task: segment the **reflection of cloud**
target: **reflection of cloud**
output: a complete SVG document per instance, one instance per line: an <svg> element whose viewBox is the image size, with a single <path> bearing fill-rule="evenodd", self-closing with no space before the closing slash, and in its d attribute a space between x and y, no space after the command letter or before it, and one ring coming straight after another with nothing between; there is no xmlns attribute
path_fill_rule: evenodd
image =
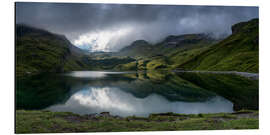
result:
<svg viewBox="0 0 270 135"><path fill-rule="evenodd" d="M91 90L83 91L74 95L72 98L77 101L78 101L80 105L87 107L97 108L107 110L107 109L111 110L112 109L124 111L134 111L134 107L130 106L128 102L122 102L120 98L119 100L118 94L122 95L120 94L122 93L117 93L120 91L112 92L111 92L109 88L92 88Z"/></svg>
<svg viewBox="0 0 270 135"><path fill-rule="evenodd" d="M171 102L167 100L163 97L155 94L153 94L145 98L135 98L132 94L124 92L117 88L108 88L110 87L99 88L90 88L89 89L80 91L76 93L64 104L55 105L48 108L47 109L54 111L69 111L81 114L98 113L102 112L107 111L114 115L126 116L133 115L142 116L146 116L150 113L174 112L177 113L206 113L229 112L233 112L233 104L229 101L225 99L220 97L216 97L209 101L203 102L180 102L182 101L175 102Z"/></svg>
<svg viewBox="0 0 270 135"><path fill-rule="evenodd" d="M101 78L106 76L105 72L91 71L73 71L73 72L66 74L69 76L81 78Z"/></svg>
<svg viewBox="0 0 270 135"><path fill-rule="evenodd" d="M101 78L105 77L109 74L123 74L132 73L130 72L117 72L101 71L72 71L72 72L65 74L68 76L70 76L80 78Z"/></svg>

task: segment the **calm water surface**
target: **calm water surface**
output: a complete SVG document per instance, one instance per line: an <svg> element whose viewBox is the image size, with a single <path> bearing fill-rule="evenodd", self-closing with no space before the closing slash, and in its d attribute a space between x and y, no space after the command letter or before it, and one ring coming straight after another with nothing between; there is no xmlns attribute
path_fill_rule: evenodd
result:
<svg viewBox="0 0 270 135"><path fill-rule="evenodd" d="M72 112L80 114L88 114L104 112L109 112L113 115L126 116L136 115L137 116L147 116L152 113L159 113L170 112L190 114L207 113L230 112L234 112L234 103L222 95L215 91L217 87L211 86L209 91L207 84L198 84L197 82L200 77L193 73L154 72L118 72L96 71L75 71L70 73L60 74L54 74L38 75L27 78L21 79L17 81L16 102L16 108L34 110L38 109L43 110L57 111ZM233 80L238 77L230 76ZM210 78L209 84L213 82ZM192 80L186 79L187 78L192 78Z"/></svg>

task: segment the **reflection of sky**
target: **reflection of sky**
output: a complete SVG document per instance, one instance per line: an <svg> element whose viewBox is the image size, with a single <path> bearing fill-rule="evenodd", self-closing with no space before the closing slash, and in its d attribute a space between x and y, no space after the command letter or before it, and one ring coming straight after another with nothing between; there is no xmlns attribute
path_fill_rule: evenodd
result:
<svg viewBox="0 0 270 135"><path fill-rule="evenodd" d="M204 102L180 102L182 101L175 102L171 102L161 96L154 94L144 98L138 98L129 93L127 93L117 88L103 87L104 88L94 87L90 87L90 88L82 90L78 92L71 96L69 100L64 104L54 105L46 109L53 111L70 111L76 113L83 114L98 113L107 111L114 115L127 116L133 115L140 116L146 116L150 113L174 112L177 113L184 113L188 114L193 113L197 114L198 113L208 113L229 112L233 112L233 104L229 101L221 97L216 97L208 101Z"/></svg>
<svg viewBox="0 0 270 135"><path fill-rule="evenodd" d="M105 71L107 72L103 71L75 71L71 72L67 74L66 75L74 77L83 78L101 78L105 77L109 74L117 74L130 73L128 72L111 72Z"/></svg>

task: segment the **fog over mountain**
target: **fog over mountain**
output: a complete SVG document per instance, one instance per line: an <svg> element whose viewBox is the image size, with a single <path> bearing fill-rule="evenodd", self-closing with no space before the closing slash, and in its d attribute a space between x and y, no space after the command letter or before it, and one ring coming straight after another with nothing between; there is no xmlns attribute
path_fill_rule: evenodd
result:
<svg viewBox="0 0 270 135"><path fill-rule="evenodd" d="M191 33L213 33L215 37L231 34L231 25L243 21L258 17L258 7L240 7L218 6L186 6L172 5L168 6L162 5L131 5L109 4L81 4L69 3L38 3L20 2L16 4L16 22L17 24L21 23L48 30L52 32L65 35L76 46L89 49L91 51L117 51L132 42L139 39L143 39L153 43L159 42L169 35L175 35Z"/></svg>

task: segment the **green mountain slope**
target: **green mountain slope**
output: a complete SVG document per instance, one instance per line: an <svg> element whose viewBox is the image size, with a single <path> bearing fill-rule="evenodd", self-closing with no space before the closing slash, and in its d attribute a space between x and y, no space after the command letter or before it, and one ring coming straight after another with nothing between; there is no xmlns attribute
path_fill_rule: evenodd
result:
<svg viewBox="0 0 270 135"><path fill-rule="evenodd" d="M232 35L218 43L210 47L204 51L179 66L180 67L189 70L202 70L217 71L215 70L224 71L231 71L254 72L258 73L259 67L259 60L258 29L258 19L254 19L247 22L243 22L236 24L232 26Z"/></svg>
<svg viewBox="0 0 270 135"><path fill-rule="evenodd" d="M215 71L231 71L254 72L258 72L259 51L258 42L258 19L254 19L247 22L243 22L236 24L232 26L232 35L223 40L215 40L204 34L190 34L175 36L169 36L163 41L155 45L148 45L146 41L142 42L143 44L138 45L134 47L134 44L123 49L125 53L126 52L133 52L131 53L126 53L130 56L136 56L137 61L135 62L117 66L117 69L124 70L145 70L168 69L202 70Z"/></svg>
<svg viewBox="0 0 270 135"><path fill-rule="evenodd" d="M126 47L125 47L119 51L116 55L117 56L122 56L139 57L143 57L150 56L152 55L151 51L153 50L154 46L151 45L151 44L144 40L137 40L135 41L130 45Z"/></svg>
<svg viewBox="0 0 270 135"><path fill-rule="evenodd" d="M31 27L24 25L16 25L16 75L20 76L21 75L36 73L45 72L60 72L77 69L75 70L83 69L88 66L82 63L79 57L83 55L83 51L76 47L71 44L64 36L51 33L47 31Z"/></svg>
<svg viewBox="0 0 270 135"><path fill-rule="evenodd" d="M218 41L205 34L187 34L175 36L171 35L166 38L161 42L154 45L149 45L146 41L142 40L138 40L131 44L131 45L124 48L118 54L134 57L137 59L136 63L134 62L117 66L116 69L123 70L145 70L168 69L173 69L175 68L197 54L202 51L207 47L217 42Z"/></svg>
<svg viewBox="0 0 270 135"><path fill-rule="evenodd" d="M162 41L153 45L144 40L140 40L134 41L131 45L124 48L119 52L111 52L107 53L103 52L97 53L87 53L71 44L64 36L51 33L47 31L23 25L16 25L16 75L23 75L31 73L50 72L62 72L76 70L153 70L164 69L168 70L175 69L196 70L219 71L229 71L258 72L259 59L258 34L258 19L254 19L247 22L242 22L232 26L232 34L224 40L217 40L206 34L189 34L174 36L173 35L169 36Z"/></svg>
<svg viewBox="0 0 270 135"><path fill-rule="evenodd" d="M89 66L88 70L111 70L115 67L121 64L124 64L129 63L135 61L135 59L129 57L113 56L90 56L86 55L88 56L83 56L82 59L83 63L84 63Z"/></svg>
<svg viewBox="0 0 270 135"><path fill-rule="evenodd" d="M146 57L152 57L158 55L158 56L163 55L169 55L176 52L181 50L181 51L190 49L194 47L204 46L216 42L216 40L212 38L207 34L185 34L183 35L171 35L167 37L162 41L158 43L153 45L144 40L137 40L135 41L130 45L120 50L116 55L125 56L135 57L139 58Z"/></svg>

